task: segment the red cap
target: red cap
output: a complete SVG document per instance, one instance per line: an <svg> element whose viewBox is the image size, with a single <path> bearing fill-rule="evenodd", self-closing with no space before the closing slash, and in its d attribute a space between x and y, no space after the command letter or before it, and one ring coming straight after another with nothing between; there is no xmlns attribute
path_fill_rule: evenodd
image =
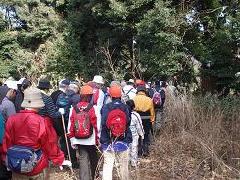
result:
<svg viewBox="0 0 240 180"><path fill-rule="evenodd" d="M109 88L109 93L111 97L117 98L121 97L121 87L116 85L114 85Z"/></svg>

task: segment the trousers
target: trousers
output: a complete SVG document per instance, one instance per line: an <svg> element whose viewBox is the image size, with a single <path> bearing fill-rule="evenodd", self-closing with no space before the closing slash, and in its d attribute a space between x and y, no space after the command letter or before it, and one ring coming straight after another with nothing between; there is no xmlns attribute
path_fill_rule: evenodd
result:
<svg viewBox="0 0 240 180"><path fill-rule="evenodd" d="M129 150L125 150L127 151L119 152L105 151L103 154L104 158L103 171L103 180L112 180L112 176L114 164L116 165L119 176L120 174L120 179L123 180L128 180L129 178L128 161L129 163Z"/></svg>

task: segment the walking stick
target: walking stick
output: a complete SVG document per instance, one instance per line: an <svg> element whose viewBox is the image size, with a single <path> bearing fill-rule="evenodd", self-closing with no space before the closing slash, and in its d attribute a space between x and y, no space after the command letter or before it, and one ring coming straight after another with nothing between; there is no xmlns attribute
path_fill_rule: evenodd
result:
<svg viewBox="0 0 240 180"><path fill-rule="evenodd" d="M68 143L66 129L64 121L64 117L62 114L62 122L64 133L64 135L66 143L67 151L69 160L71 163L71 157ZM73 173L72 165L71 167L69 167L71 171L72 176L74 172Z"/></svg>

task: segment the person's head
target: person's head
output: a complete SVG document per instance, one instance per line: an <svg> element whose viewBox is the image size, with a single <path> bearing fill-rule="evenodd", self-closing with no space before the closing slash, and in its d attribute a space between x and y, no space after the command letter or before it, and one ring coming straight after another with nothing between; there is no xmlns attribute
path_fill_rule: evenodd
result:
<svg viewBox="0 0 240 180"><path fill-rule="evenodd" d="M84 87L83 85L80 91L80 93L81 101L86 102L90 102L92 98L93 92L93 88L92 87L88 85L84 85Z"/></svg>
<svg viewBox="0 0 240 180"><path fill-rule="evenodd" d="M38 88L32 87L27 88L24 92L24 99L21 105L22 107L26 109L30 109L36 111L37 111L41 108L45 106L42 98L41 92Z"/></svg>
<svg viewBox="0 0 240 180"><path fill-rule="evenodd" d="M111 86L109 89L109 94L112 99L121 99L121 87L116 85L115 86Z"/></svg>
<svg viewBox="0 0 240 180"><path fill-rule="evenodd" d="M161 84L161 87L166 88L167 86L166 80L165 82L164 80Z"/></svg>
<svg viewBox="0 0 240 180"><path fill-rule="evenodd" d="M59 84L59 89L63 91L64 92L67 90L70 84L70 81L68 79L64 79L60 81Z"/></svg>
<svg viewBox="0 0 240 180"><path fill-rule="evenodd" d="M45 79L40 79L38 83L37 88L41 90L47 91L52 88L52 87L49 80Z"/></svg>
<svg viewBox="0 0 240 180"><path fill-rule="evenodd" d="M120 84L123 89L127 84L125 80L122 80Z"/></svg>
<svg viewBox="0 0 240 180"><path fill-rule="evenodd" d="M134 86L134 79L130 79L127 81L127 85L131 85Z"/></svg>
<svg viewBox="0 0 240 180"><path fill-rule="evenodd" d="M135 105L134 101L130 99L130 101L129 99L126 103L128 106L130 111L133 111L135 109Z"/></svg>
<svg viewBox="0 0 240 180"><path fill-rule="evenodd" d="M137 87L137 93L142 92L146 93L146 87L143 85L141 85Z"/></svg>
<svg viewBox="0 0 240 180"><path fill-rule="evenodd" d="M110 87L113 86L121 86L121 83L118 81L113 81L110 83Z"/></svg>
<svg viewBox="0 0 240 180"><path fill-rule="evenodd" d="M91 81L95 83L97 88L101 88L104 84L104 81L102 76L98 75L96 75L95 77L94 75L93 81Z"/></svg>
<svg viewBox="0 0 240 180"><path fill-rule="evenodd" d="M145 82L143 80L139 79L138 78L135 82L135 85L136 87L141 86L145 86Z"/></svg>
<svg viewBox="0 0 240 180"><path fill-rule="evenodd" d="M78 84L74 83L70 83L69 87L68 88L68 89L74 91L77 95L79 93L80 87Z"/></svg>
<svg viewBox="0 0 240 180"><path fill-rule="evenodd" d="M19 88L21 92L22 90L22 93L25 89L29 88L32 84L31 81L25 78L21 78L18 82L18 83L20 87L21 88Z"/></svg>
<svg viewBox="0 0 240 180"><path fill-rule="evenodd" d="M18 90L17 81L9 80L8 79L5 83L5 84L8 88L6 96L8 98L11 100L13 100L16 96L16 91Z"/></svg>

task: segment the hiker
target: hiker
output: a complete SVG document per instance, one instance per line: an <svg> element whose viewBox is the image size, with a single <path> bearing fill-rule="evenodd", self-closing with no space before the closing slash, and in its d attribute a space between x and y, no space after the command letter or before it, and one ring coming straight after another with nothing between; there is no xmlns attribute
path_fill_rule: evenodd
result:
<svg viewBox="0 0 240 180"><path fill-rule="evenodd" d="M66 92L70 84L70 81L68 79L64 79L60 81L59 84L59 89L53 92L50 96L52 99L55 105L57 102L58 96L61 94Z"/></svg>
<svg viewBox="0 0 240 180"><path fill-rule="evenodd" d="M138 86L145 86L145 82L144 81L140 79L136 79L135 82L135 88L137 89Z"/></svg>
<svg viewBox="0 0 240 180"><path fill-rule="evenodd" d="M27 79L26 78L22 78L18 81L17 82L18 90L16 92L16 97L14 103L16 110L16 112L18 112L22 109L21 105L24 98L24 90L31 86L32 83Z"/></svg>
<svg viewBox="0 0 240 180"><path fill-rule="evenodd" d="M57 108L63 108L65 113L64 112L63 118L64 116L64 121L66 129L68 128L69 116L71 106L75 105L79 102L80 98L75 92L74 90L70 89L70 84L71 86L71 88L75 89L76 88L73 84L71 85L69 80L65 79L60 81L59 86L58 97L56 97L57 94L54 95L54 98L56 98L56 104ZM55 128L59 137L59 141L61 149L64 153L66 158L68 154L66 142L64 133L62 121L62 116L55 124ZM79 168L76 155L76 150L74 150L71 146L69 137L68 139L67 137L69 149L73 168ZM79 99L74 99L77 98Z"/></svg>
<svg viewBox="0 0 240 180"><path fill-rule="evenodd" d="M11 171L8 171L6 166L5 165L4 161L2 159L3 153L2 146L3 138L5 130L5 122L3 117L1 113L0 114L0 179L3 180L10 180L12 175Z"/></svg>
<svg viewBox="0 0 240 180"><path fill-rule="evenodd" d="M22 110L18 113L14 115L10 116L6 124L6 130L3 142L3 151L4 155L3 158L9 170L13 171L12 178L13 180L24 179L28 180L35 179L44 180L48 178L48 172L49 160L51 160L55 166L59 166L66 165L71 166L71 162L64 160L64 155L57 146L54 148L58 149L58 153L52 152L52 144L50 144L49 139L51 135L47 133L47 126L43 118L38 114L38 110L44 106L41 93L39 89L35 88L27 88L24 93L25 94L22 106L26 110Z"/></svg>
<svg viewBox="0 0 240 180"><path fill-rule="evenodd" d="M133 99L136 95L136 89L134 87L134 81L133 79L129 79L129 81L127 81L126 85L123 87L122 92L123 92L122 99L125 103L126 102L131 99Z"/></svg>
<svg viewBox="0 0 240 180"><path fill-rule="evenodd" d="M16 110L13 102L16 96L16 92L18 88L17 89L17 85L16 81L8 80L8 82L6 82L6 85L8 88L6 96L4 97L0 105L0 111L2 114L4 118L5 123L6 122L9 116L15 114L16 114Z"/></svg>
<svg viewBox="0 0 240 180"><path fill-rule="evenodd" d="M70 96L71 104L74 105L78 104L80 101L80 87L79 83L75 82L71 82L69 86L69 88L67 92L68 95Z"/></svg>
<svg viewBox="0 0 240 180"><path fill-rule="evenodd" d="M58 137L55 129L53 128L56 127L56 124L59 124L59 121L62 122L61 119L62 117L65 113L64 108L59 108L58 110L53 101L51 97L47 95L47 93L51 87L50 81L45 79L40 79L37 86L41 91L42 98L45 106L41 108L40 107L39 113L44 119L45 123L47 127L47 133L49 136L49 143L52 147L53 154L54 153L54 151L56 155L59 151L59 150L60 149L56 148L58 143Z"/></svg>
<svg viewBox="0 0 240 180"><path fill-rule="evenodd" d="M132 141L132 135L129 127L130 125L130 116L128 108L126 104L121 101L121 87L117 86L113 86L109 88L109 93L112 98L112 102L109 103L103 106L101 114L102 114L101 129L101 135L100 139L101 147L103 151L104 162L103 167L103 180L112 180L112 174L115 160L119 166L120 172L120 179L124 180L128 180L129 176L128 168L129 156L129 145Z"/></svg>
<svg viewBox="0 0 240 180"><path fill-rule="evenodd" d="M54 122L54 120L60 119L63 114L64 116L64 112L65 113L63 108L61 108L58 110L53 101L51 97L47 95L47 93L52 86L51 85L49 80L44 79L40 79L38 83L38 84L37 88L41 90L41 92L44 104L46 105L40 109L39 112L40 115L45 117L50 120L48 121Z"/></svg>
<svg viewBox="0 0 240 180"><path fill-rule="evenodd" d="M103 77L99 75L95 75L92 82L89 83L89 84L93 89L93 91L92 102L95 107L95 111L97 118L97 125L98 129L100 129L101 123L101 110L103 106L105 97L104 91L103 93L102 88L104 84L104 82ZM100 138L100 131L97 133L99 133L98 135Z"/></svg>
<svg viewBox="0 0 240 180"><path fill-rule="evenodd" d="M84 85L80 91L81 101L76 105L71 108L69 126L68 124L69 130L69 135L72 147L79 150L79 175L80 179L89 180L93 180L95 176L95 173L98 162L98 157L97 152L96 145L98 145L99 137L98 139L97 119L93 105L91 101L93 93L93 88L88 85Z"/></svg>
<svg viewBox="0 0 240 180"><path fill-rule="evenodd" d="M108 104L108 103L112 102L112 99L109 93L109 86L106 91L107 92L104 92L105 95L104 104ZM121 87L121 83L118 81L113 81L110 83L110 87L114 86L118 86Z"/></svg>
<svg viewBox="0 0 240 180"><path fill-rule="evenodd" d="M135 109L140 115L142 120L142 122L144 129L145 134L144 135L143 143L142 147L140 151L140 155L142 153L143 157L144 156L148 156L149 154L149 145L150 143L149 134L152 129L152 124L154 123L155 119L155 114L153 102L151 98L146 95L146 90L145 86L138 86L137 90L137 94L135 98L134 97ZM141 151L142 149L142 152Z"/></svg>
<svg viewBox="0 0 240 180"><path fill-rule="evenodd" d="M148 97L153 98L154 92L154 90L152 86L153 86L151 82L148 82L146 85L147 93Z"/></svg>
<svg viewBox="0 0 240 180"><path fill-rule="evenodd" d="M130 100L125 103L128 105L128 106L131 113L131 121L130 128L132 135L132 142L130 146L130 159L131 165L132 167L136 167L138 163L138 147L139 137L140 137L142 141L144 138L144 131L141 118L139 114L133 109L135 109L135 105L133 100Z"/></svg>

